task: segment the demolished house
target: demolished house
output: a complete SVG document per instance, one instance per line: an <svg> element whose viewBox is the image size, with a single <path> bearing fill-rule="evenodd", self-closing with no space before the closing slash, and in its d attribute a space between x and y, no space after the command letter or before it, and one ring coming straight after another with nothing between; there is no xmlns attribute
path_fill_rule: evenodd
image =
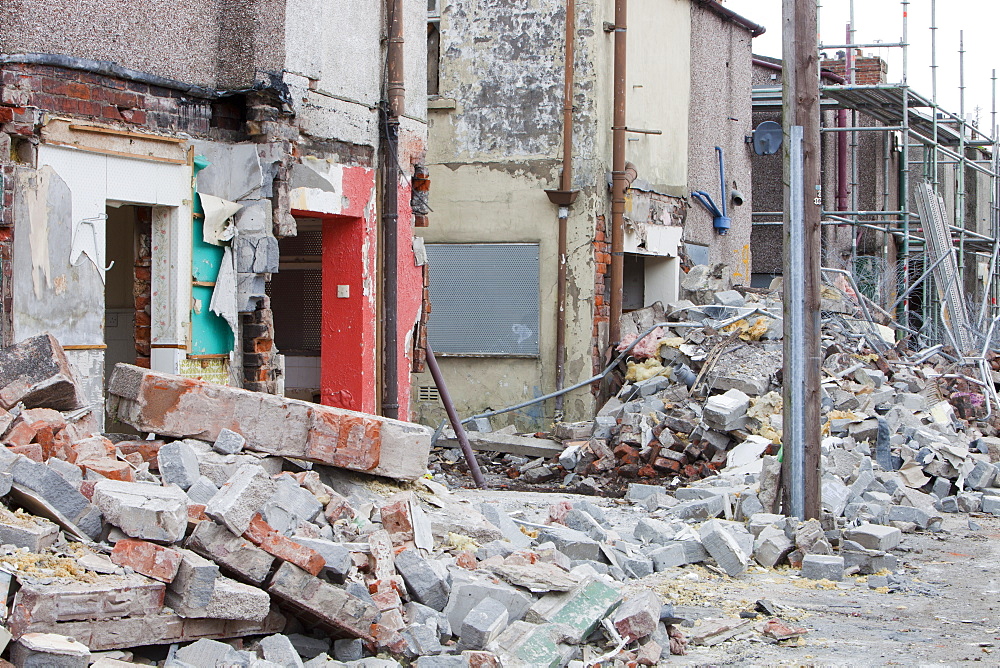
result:
<svg viewBox="0 0 1000 668"><path fill-rule="evenodd" d="M0 26L0 169L2 173L2 343L9 344L49 332L62 343L90 404L99 404L114 364L123 362L175 374L357 410L408 416L409 378L420 333L425 275L413 230L427 210L412 185L423 171L426 139L424 9L418 0L398 1L400 36L387 51L382 2L319 3L239 2L204 0L179 10L169 2L146 8L111 2L61 14L43 2L26 2ZM388 107L384 68L393 62L393 104ZM385 359L397 361L395 374L378 372ZM391 204L392 217L379 215Z"/></svg>

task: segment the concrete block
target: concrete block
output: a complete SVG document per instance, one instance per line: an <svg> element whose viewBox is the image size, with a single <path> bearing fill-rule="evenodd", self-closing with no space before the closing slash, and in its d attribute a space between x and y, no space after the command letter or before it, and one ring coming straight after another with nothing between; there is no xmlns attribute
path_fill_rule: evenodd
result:
<svg viewBox="0 0 1000 668"><path fill-rule="evenodd" d="M659 485L649 485L637 483L629 483L625 498L629 501L636 503L641 501L648 497L657 493L664 493L666 488Z"/></svg>
<svg viewBox="0 0 1000 668"><path fill-rule="evenodd" d="M260 585L265 581L275 558L243 538L233 534L226 528L210 521L204 521L197 524L192 534L186 542L186 547L197 554L213 561L235 577L253 584Z"/></svg>
<svg viewBox="0 0 1000 668"><path fill-rule="evenodd" d="M55 543L59 536L59 526L43 518L23 513L14 513L0 505L0 544L9 545L25 548L34 553L42 552Z"/></svg>
<svg viewBox="0 0 1000 668"><path fill-rule="evenodd" d="M703 524L699 531L699 535L702 545L724 571L732 577L742 574L748 566L749 558L726 527L717 520L712 520Z"/></svg>
<svg viewBox="0 0 1000 668"><path fill-rule="evenodd" d="M845 540L853 541L870 550L888 551L898 546L902 538L902 532L894 527L871 524L864 524L857 527L845 530L843 536Z"/></svg>
<svg viewBox="0 0 1000 668"><path fill-rule="evenodd" d="M247 438L246 449L406 480L416 479L425 473L432 431L429 427L286 398L157 372L129 365L117 365L109 383L109 394L116 398L111 404L114 417L140 430L178 438L192 437L214 442L222 429L233 429Z"/></svg>
<svg viewBox="0 0 1000 668"><path fill-rule="evenodd" d="M182 558L176 574L170 586L169 591L173 596L174 602L178 602L189 609L199 609L207 607L211 601L216 581L220 577L218 565L189 550L181 550Z"/></svg>
<svg viewBox="0 0 1000 668"><path fill-rule="evenodd" d="M110 554L110 560L117 565L128 567L141 574L166 583L172 582L176 575L183 559L183 554L178 550L148 542L134 539L123 539L116 542L114 547Z"/></svg>
<svg viewBox="0 0 1000 668"><path fill-rule="evenodd" d="M652 634L656 630L659 623L662 602L657 594L650 589L646 589L636 593L625 599L615 611L613 617L614 627L623 638L630 642L644 638Z"/></svg>
<svg viewBox="0 0 1000 668"><path fill-rule="evenodd" d="M436 627L432 624L411 624L399 632L405 644L403 654L410 658L435 655L445 650L438 639Z"/></svg>
<svg viewBox="0 0 1000 668"><path fill-rule="evenodd" d="M219 575L215 580L208 603L203 606L191 604L193 588L181 589L168 588L164 603L182 617L253 621L258 623L267 617L270 607L270 598L266 592L258 588L238 582Z"/></svg>
<svg viewBox="0 0 1000 668"><path fill-rule="evenodd" d="M236 454L242 451L247 441L240 433L224 428L221 429L212 446L215 451L221 454Z"/></svg>
<svg viewBox="0 0 1000 668"><path fill-rule="evenodd" d="M601 579L590 579L568 592L556 592L547 594L536 600L525 616L526 621L538 624L557 624L563 628L572 642L580 642L591 634L605 617L615 609L621 600L621 593L614 587Z"/></svg>
<svg viewBox="0 0 1000 668"><path fill-rule="evenodd" d="M591 538L599 542L606 542L608 535L606 529L591 515L583 510L571 509L566 515L564 519L565 524L571 529L584 533Z"/></svg>
<svg viewBox="0 0 1000 668"><path fill-rule="evenodd" d="M556 526L550 526L539 530L538 541L542 543L551 541L557 549L572 560L586 560L597 561L601 559L601 544L586 534L569 528Z"/></svg>
<svg viewBox="0 0 1000 668"><path fill-rule="evenodd" d="M187 490L188 497L191 502L206 505L208 504L218 491L219 488L206 476L200 474L197 479Z"/></svg>
<svg viewBox="0 0 1000 668"><path fill-rule="evenodd" d="M157 454L157 465L164 484L174 484L184 490L188 490L200 477L198 456L194 449L184 441L175 441L162 445Z"/></svg>
<svg viewBox="0 0 1000 668"><path fill-rule="evenodd" d="M13 453L6 448L0 448L0 471L10 472L12 476L12 493L21 504L83 536L96 539L102 531L101 512L73 485L49 467Z"/></svg>
<svg viewBox="0 0 1000 668"><path fill-rule="evenodd" d="M164 487L150 483L132 483L108 480L102 480L95 485L93 499L106 520L133 538L174 543L183 539L187 526L187 496L180 488L172 486Z"/></svg>
<svg viewBox="0 0 1000 668"><path fill-rule="evenodd" d="M235 534L243 534L248 528L253 517L263 508L265 503L272 497L276 489L276 484L261 467L250 464L243 464L236 472L221 488L206 506L206 515L224 525Z"/></svg>
<svg viewBox="0 0 1000 668"><path fill-rule="evenodd" d="M766 568L773 568L784 561L787 556L795 549L795 545L787 536L783 530L774 525L769 525L762 530L756 538L754 546L753 556L758 563Z"/></svg>
<svg viewBox="0 0 1000 668"><path fill-rule="evenodd" d="M1000 497L996 496L984 496L982 503L982 512L996 515L1000 515Z"/></svg>
<svg viewBox="0 0 1000 668"><path fill-rule="evenodd" d="M702 546L696 541L672 541L647 553L647 555L652 562L654 571L659 572L674 567L679 567L691 563L704 560L702 559L692 562L689 556L689 550L685 550L684 542L697 543L699 548ZM708 555L702 550L703 554Z"/></svg>
<svg viewBox="0 0 1000 668"><path fill-rule="evenodd" d="M443 611L449 600L449 586L446 579L413 549L408 549L395 556L395 568L402 577L413 599L438 611Z"/></svg>
<svg viewBox="0 0 1000 668"><path fill-rule="evenodd" d="M727 503L727 498L723 495L716 495L704 499L687 501L677 505L670 509L671 515L683 520L703 520L710 519L722 516L725 512Z"/></svg>
<svg viewBox="0 0 1000 668"><path fill-rule="evenodd" d="M192 666L216 666L233 649L231 645L208 639L201 639L176 651L174 656L177 660Z"/></svg>
<svg viewBox="0 0 1000 668"><path fill-rule="evenodd" d="M673 540L676 536L678 532L677 528L670 524L661 520L646 517L642 517L637 522L633 530L633 534L635 539L647 544L658 544L663 545Z"/></svg>
<svg viewBox="0 0 1000 668"><path fill-rule="evenodd" d="M834 581L838 581L842 580L845 566L845 559L841 556L809 554L804 556L802 561L801 576L810 579L825 579Z"/></svg>
<svg viewBox="0 0 1000 668"><path fill-rule="evenodd" d="M55 634L39 633L27 633L19 638L11 650L11 660L14 665L25 668L86 668L90 665L91 653L87 646L71 638Z"/></svg>
<svg viewBox="0 0 1000 668"><path fill-rule="evenodd" d="M961 511L958 503L957 496L947 496L938 500L935 504L935 508L941 512L950 513L957 513Z"/></svg>
<svg viewBox="0 0 1000 668"><path fill-rule="evenodd" d="M358 661L363 658L364 649L363 642L359 639L342 639L333 641L334 653L335 658L339 661L345 662Z"/></svg>
<svg viewBox="0 0 1000 668"><path fill-rule="evenodd" d="M703 419L711 426L721 431L729 431L741 426L749 406L749 396L738 389L731 389L721 395L714 395L707 400L703 409Z"/></svg>
<svg viewBox="0 0 1000 668"><path fill-rule="evenodd" d="M487 597L482 600L468 613L463 621L460 631L460 646L469 649L483 649L499 635L508 626L508 611L503 604L491 598Z"/></svg>
<svg viewBox="0 0 1000 668"><path fill-rule="evenodd" d="M825 475L822 480L821 492L822 496L822 508L836 517L843 516L845 510L852 495L851 489L834 476L830 475Z"/></svg>
<svg viewBox="0 0 1000 668"><path fill-rule="evenodd" d="M959 492L956 496L957 503L960 511L966 513L980 512L981 506L982 493L975 493Z"/></svg>
<svg viewBox="0 0 1000 668"><path fill-rule="evenodd" d="M978 461L966 478L965 483L965 489L980 490L992 486L997 476L997 469L990 463Z"/></svg>
<svg viewBox="0 0 1000 668"><path fill-rule="evenodd" d="M268 591L288 604L317 616L325 623L350 636L372 641L372 626L379 614L378 608L374 605L354 596L343 589L322 581L290 563L284 563L277 571L271 581Z"/></svg>
<svg viewBox="0 0 1000 668"><path fill-rule="evenodd" d="M285 668L302 668L303 663L298 653L292 643L287 636L280 634L276 634L260 639L260 646L265 659Z"/></svg>
<svg viewBox="0 0 1000 668"><path fill-rule="evenodd" d="M508 619L512 622L522 619L532 606L534 599L519 589L505 583L484 579L464 582L456 581L453 586L449 595L448 601L443 611L448 620L450 628L454 630L460 629L465 617L480 600L487 597L502 603L508 611Z"/></svg>
<svg viewBox="0 0 1000 668"><path fill-rule="evenodd" d="M326 573L340 577L347 575L353 564L350 551L342 545L329 540L306 538L297 536L292 539L298 544L315 551L322 557L325 563L322 570Z"/></svg>
<svg viewBox="0 0 1000 668"><path fill-rule="evenodd" d="M74 410L85 405L83 394L76 382L64 352L58 341L50 334L43 334L0 349L0 406L8 410L20 402L27 408L43 407L63 411Z"/></svg>

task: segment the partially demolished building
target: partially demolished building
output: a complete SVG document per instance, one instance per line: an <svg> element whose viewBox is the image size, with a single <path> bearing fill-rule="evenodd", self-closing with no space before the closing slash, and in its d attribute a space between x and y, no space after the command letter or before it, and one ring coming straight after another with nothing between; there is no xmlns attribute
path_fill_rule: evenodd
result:
<svg viewBox="0 0 1000 668"><path fill-rule="evenodd" d="M203 0L179 8L173 3L84 2L67 13L43 2L24 2L0 24L0 160L3 190L0 253L2 265L0 337L5 345L49 331L62 342L91 403L100 403L107 375L117 362L365 411L407 416L409 379L423 305L424 271L414 253L413 227L424 205L411 206L413 177L422 171L426 143L424 11L420 0L392 2L394 16L378 0L298 3ZM381 373L382 359L396 361L395 372ZM385 30L397 26L390 50Z"/></svg>

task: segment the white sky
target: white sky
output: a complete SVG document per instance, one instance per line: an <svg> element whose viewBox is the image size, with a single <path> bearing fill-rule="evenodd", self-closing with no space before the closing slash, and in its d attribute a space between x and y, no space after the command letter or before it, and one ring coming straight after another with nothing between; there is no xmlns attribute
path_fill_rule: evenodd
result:
<svg viewBox="0 0 1000 668"><path fill-rule="evenodd" d="M937 98L939 105L954 113L960 112L960 96L959 35L964 30L965 62L965 111L973 120L979 106L980 127L988 131L993 97L992 70L1000 68L997 27L1000 23L1000 3L996 0L936 0ZM928 98L932 96L931 54L931 0L910 0L908 7L908 81L914 90ZM903 6L900 0L854 0L856 32L854 43L902 42ZM767 28L767 33L753 40L753 53L781 58L781 0L723 0L726 7ZM846 44L846 25L850 22L851 0L820 0L820 39L823 44ZM878 54L888 62L888 78L890 82L900 82L902 77L902 56L900 48L866 49L863 54ZM837 49L827 49L828 57L835 57Z"/></svg>

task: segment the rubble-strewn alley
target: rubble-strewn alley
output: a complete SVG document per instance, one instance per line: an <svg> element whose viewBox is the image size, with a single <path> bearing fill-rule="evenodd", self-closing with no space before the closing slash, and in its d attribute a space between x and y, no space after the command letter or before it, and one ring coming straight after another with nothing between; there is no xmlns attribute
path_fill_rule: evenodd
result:
<svg viewBox="0 0 1000 668"><path fill-rule="evenodd" d="M314 666L541 666L654 665L677 662L862 661L878 650L891 663L894 644L919 637L928 648L907 656L936 660L990 652L989 613L968 601L1000 523L999 446L980 395L943 351L921 356L872 340L872 322L855 319L856 303L832 289L826 302L822 519L803 522L779 514L781 406L776 292L719 290L698 267L685 280L692 301L633 312L623 348L634 341L620 390L590 423L557 424L550 438L490 431L481 419L473 439L494 490L473 490L445 433L431 452L431 428L120 365L109 380L108 429L102 433L55 338L40 336L0 351L0 400L4 409L0 472L5 502L0 516L1 572L5 586L4 633L15 665ZM852 643L850 630L873 618L881 619L882 644ZM952 577L946 563L964 563L962 578ZM965 644L937 651L952 636Z"/></svg>

